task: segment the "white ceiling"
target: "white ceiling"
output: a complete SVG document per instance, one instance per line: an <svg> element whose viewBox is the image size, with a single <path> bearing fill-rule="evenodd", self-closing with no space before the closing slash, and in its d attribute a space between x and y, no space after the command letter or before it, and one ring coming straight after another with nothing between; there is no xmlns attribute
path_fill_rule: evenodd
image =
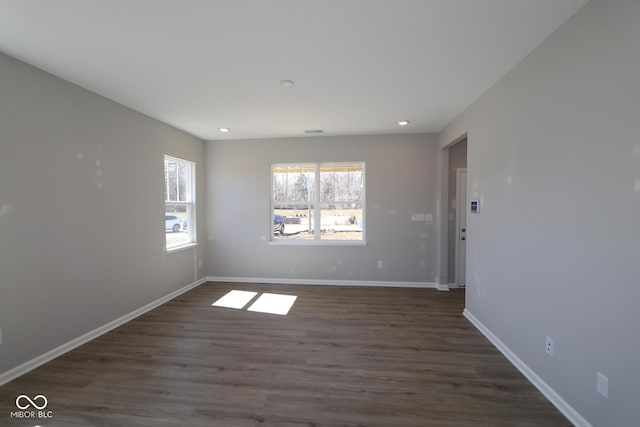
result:
<svg viewBox="0 0 640 427"><path fill-rule="evenodd" d="M438 132L585 4L585 0L57 0L0 0L0 51L10 55L203 139L225 139L303 136L306 129L323 129L326 135ZM286 79L295 80L294 88L282 88L279 81ZM397 120L408 119L411 125L399 128ZM223 135L218 128L228 127L232 131Z"/></svg>

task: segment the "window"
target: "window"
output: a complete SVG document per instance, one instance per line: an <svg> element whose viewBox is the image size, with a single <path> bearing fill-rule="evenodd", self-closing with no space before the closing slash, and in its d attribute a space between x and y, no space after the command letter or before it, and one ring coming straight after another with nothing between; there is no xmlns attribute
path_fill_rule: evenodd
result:
<svg viewBox="0 0 640 427"><path fill-rule="evenodd" d="M195 163L171 157L165 155L164 162L165 190L165 224L166 246L167 250L180 248L195 243Z"/></svg>
<svg viewBox="0 0 640 427"><path fill-rule="evenodd" d="M292 242L309 241L364 242L365 225L365 163L319 163L297 164L277 164L272 166L272 210L270 218L273 222L272 241L287 241Z"/></svg>

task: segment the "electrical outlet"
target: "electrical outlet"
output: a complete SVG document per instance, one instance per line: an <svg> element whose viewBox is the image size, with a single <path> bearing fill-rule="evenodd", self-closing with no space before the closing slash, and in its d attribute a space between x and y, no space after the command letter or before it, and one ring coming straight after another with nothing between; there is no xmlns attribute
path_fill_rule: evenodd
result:
<svg viewBox="0 0 640 427"><path fill-rule="evenodd" d="M384 263L383 260L379 260L378 263L378 268L381 269L384 267Z"/></svg>
<svg viewBox="0 0 640 427"><path fill-rule="evenodd" d="M550 337L546 337L545 348L546 353L550 355L551 356L553 356L553 341Z"/></svg>
<svg viewBox="0 0 640 427"><path fill-rule="evenodd" d="M608 399L608 379L606 376L599 372L597 372L597 387L596 389L598 393L602 395L605 399Z"/></svg>

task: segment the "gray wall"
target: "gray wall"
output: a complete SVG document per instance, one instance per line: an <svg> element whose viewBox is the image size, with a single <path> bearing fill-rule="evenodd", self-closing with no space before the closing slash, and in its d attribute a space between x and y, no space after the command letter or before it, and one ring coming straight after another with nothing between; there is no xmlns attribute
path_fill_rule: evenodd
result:
<svg viewBox="0 0 640 427"><path fill-rule="evenodd" d="M0 53L0 222L0 325L4 342L0 346L0 374L12 368L153 301L204 276L206 264L197 270L197 258L205 259L205 246L166 255L164 249L163 154L169 154L197 162L198 198L204 201L204 142ZM198 240L204 240L204 202L198 208Z"/></svg>
<svg viewBox="0 0 640 427"><path fill-rule="evenodd" d="M468 197L481 199L481 214L468 216L466 308L594 426L632 426L640 420L639 390L640 324L640 131L640 1L592 0L579 12L441 133L441 147L468 131ZM609 377L609 400L603 399L596 393L596 371ZM554 338L555 353L552 359L544 351L545 335Z"/></svg>
<svg viewBox="0 0 640 427"><path fill-rule="evenodd" d="M434 256L436 252L435 227L433 223L411 221L411 213L436 213L437 169L438 144L434 134L394 135L215 141L206 143L208 195L207 203L208 257L209 275L221 277L242 277L276 279L352 280L418 282L433 282L436 268ZM366 246L285 246L268 244L270 229L270 167L275 162L366 161ZM385 268L378 269L377 260L384 260Z"/></svg>

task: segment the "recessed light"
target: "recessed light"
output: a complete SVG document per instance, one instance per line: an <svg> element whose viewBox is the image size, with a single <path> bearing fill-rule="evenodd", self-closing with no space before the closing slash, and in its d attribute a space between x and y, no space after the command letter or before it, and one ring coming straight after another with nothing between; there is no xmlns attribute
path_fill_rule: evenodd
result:
<svg viewBox="0 0 640 427"><path fill-rule="evenodd" d="M280 83L282 87L287 88L293 87L295 83L294 81L290 80L282 80Z"/></svg>
<svg viewBox="0 0 640 427"><path fill-rule="evenodd" d="M398 125L403 126L405 126L409 124L411 122L407 120L403 120L398 122Z"/></svg>
<svg viewBox="0 0 640 427"><path fill-rule="evenodd" d="M219 129L220 132L224 132L225 133L230 131L230 129L228 128L223 128L225 127Z"/></svg>

